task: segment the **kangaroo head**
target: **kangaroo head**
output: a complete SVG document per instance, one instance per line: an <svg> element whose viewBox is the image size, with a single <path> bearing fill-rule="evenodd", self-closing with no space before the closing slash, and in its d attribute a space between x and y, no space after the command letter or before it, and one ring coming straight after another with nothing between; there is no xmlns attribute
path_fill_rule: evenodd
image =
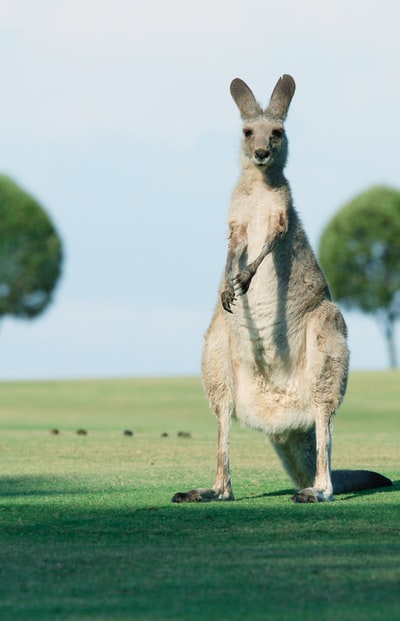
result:
<svg viewBox="0 0 400 621"><path fill-rule="evenodd" d="M231 94L239 109L243 122L243 136L242 149L244 157L255 166L264 169L274 166L282 170L286 162L287 156L287 141L283 124L286 118L289 106L295 91L295 82L291 76L285 74L278 81L272 93L268 106L263 110L256 100L253 93L243 80L236 78L231 82Z"/></svg>

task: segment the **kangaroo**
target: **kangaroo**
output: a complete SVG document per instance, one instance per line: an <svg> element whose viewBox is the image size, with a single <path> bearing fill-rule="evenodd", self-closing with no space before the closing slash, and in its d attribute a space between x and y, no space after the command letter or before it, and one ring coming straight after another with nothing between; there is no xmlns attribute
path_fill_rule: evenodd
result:
<svg viewBox="0 0 400 621"><path fill-rule="evenodd" d="M268 435L297 491L292 498L296 503L332 501L334 494L393 485L384 475L367 471L331 470L331 442L333 418L343 399L347 385L349 356L346 325L339 308L332 302L329 287L316 259L292 202L291 191L283 172L289 149L284 124L296 84L290 75L283 75L276 84L267 107L263 110L244 81L235 78L231 84L231 93L243 120L241 151L242 174L233 193L229 214L229 244L224 276L220 291L220 298L205 338L202 365L202 376L210 405L218 419L218 442L217 471L214 486L176 493L171 500L178 502L234 500L229 464L230 426L233 418Z"/></svg>

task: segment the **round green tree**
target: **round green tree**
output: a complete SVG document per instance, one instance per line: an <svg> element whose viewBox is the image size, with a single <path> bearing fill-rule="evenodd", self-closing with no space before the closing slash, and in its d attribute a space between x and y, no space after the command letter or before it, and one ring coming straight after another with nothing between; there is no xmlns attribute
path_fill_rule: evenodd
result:
<svg viewBox="0 0 400 621"><path fill-rule="evenodd" d="M16 317L29 319L38 316L50 303L54 289L61 273L62 257L62 244L55 228L47 214L36 200L6 176L0 175L0 316L11 315Z"/></svg>
<svg viewBox="0 0 400 621"><path fill-rule="evenodd" d="M361 193L341 208L327 225L320 240L319 253L320 262L329 282L334 298L346 308L355 309L374 316L383 328L388 347L389 361L392 368L397 367L397 361L394 334L396 321L400 318L400 191L391 188L378 186Z"/></svg>

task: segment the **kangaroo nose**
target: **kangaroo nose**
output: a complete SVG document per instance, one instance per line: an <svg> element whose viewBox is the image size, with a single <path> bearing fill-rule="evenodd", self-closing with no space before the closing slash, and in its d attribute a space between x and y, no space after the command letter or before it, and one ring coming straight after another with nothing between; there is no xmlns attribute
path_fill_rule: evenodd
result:
<svg viewBox="0 0 400 621"><path fill-rule="evenodd" d="M269 157L270 153L269 150L261 149L257 149L255 152L255 157L259 160L263 160Z"/></svg>

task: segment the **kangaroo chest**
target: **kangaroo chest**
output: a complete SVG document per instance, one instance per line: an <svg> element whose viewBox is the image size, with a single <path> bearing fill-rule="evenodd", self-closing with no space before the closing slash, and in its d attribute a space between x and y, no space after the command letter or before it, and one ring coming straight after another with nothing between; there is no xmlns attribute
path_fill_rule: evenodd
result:
<svg viewBox="0 0 400 621"><path fill-rule="evenodd" d="M279 308L282 302L279 292L284 290L287 283L281 282L285 277L277 264L274 252L270 252L262 261L254 277L246 294L238 297L233 314L229 318L233 334L241 341L249 339L252 351L256 348L273 346L277 335L276 331L282 319ZM230 215L230 220L239 222L246 232L246 246L238 264L237 271L243 270L259 256L268 239L272 236L275 225L280 213L285 211L281 196L277 193L272 191L266 191L264 186L259 185L250 194L241 198L239 204L233 203Z"/></svg>
<svg viewBox="0 0 400 621"><path fill-rule="evenodd" d="M241 222L246 231L246 246L237 266L238 273L258 257L283 212L287 223L287 230L261 262L246 294L237 297L232 314L226 315L231 345L239 365L256 370L269 379L279 374L279 384L295 373L304 348L308 312L321 296L325 296L325 282L294 210L287 202L287 195L273 191L266 191L257 186L252 193L241 197L239 206L233 201L230 216Z"/></svg>

